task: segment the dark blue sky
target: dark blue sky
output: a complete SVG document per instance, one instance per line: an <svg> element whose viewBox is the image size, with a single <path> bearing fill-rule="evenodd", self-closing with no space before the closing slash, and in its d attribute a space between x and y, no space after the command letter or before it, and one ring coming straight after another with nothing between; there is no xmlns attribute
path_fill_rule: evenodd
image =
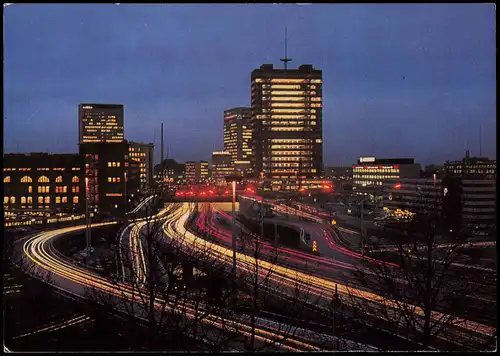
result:
<svg viewBox="0 0 500 356"><path fill-rule="evenodd" d="M288 25L289 55L293 59L292 68L307 62L323 70L324 92L324 161L330 165L352 164L361 154L385 157L415 157L421 164L438 163L463 157L467 139L472 154L479 155L479 126L483 127L483 156L496 157L496 76L495 5L122 5L20 5L5 7L4 56L5 152L21 151L77 152L77 105L82 102L121 103L125 105L125 136L130 140L153 141L158 144L160 123L165 122L165 137L170 146L170 156L179 160L209 159L211 151L222 148L223 109L250 105L250 72L264 63L280 64L279 59L283 57L284 27Z"/></svg>

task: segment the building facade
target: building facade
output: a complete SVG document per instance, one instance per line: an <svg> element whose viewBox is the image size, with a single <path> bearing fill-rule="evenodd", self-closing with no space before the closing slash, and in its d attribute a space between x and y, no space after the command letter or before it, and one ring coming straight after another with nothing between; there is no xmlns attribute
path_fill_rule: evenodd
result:
<svg viewBox="0 0 500 356"><path fill-rule="evenodd" d="M156 183L165 182L163 183L185 184L185 173L184 175L185 165L180 163L173 159L165 159L163 163L156 165L154 169L155 174L155 178Z"/></svg>
<svg viewBox="0 0 500 356"><path fill-rule="evenodd" d="M206 161L189 161L185 163L185 179L187 184L197 184L206 183L209 177L208 162Z"/></svg>
<svg viewBox="0 0 500 356"><path fill-rule="evenodd" d="M8 211L33 212L37 211L52 212L74 213L84 211L84 183L81 157L77 154L64 154L31 153L27 154L4 154L3 180L4 194L4 209Z"/></svg>
<svg viewBox="0 0 500 356"><path fill-rule="evenodd" d="M420 212L431 211L443 211L446 226L451 229L457 229L464 227L473 230L484 230L488 231L496 227L496 181L484 179L463 179L459 177L448 176L441 179L435 178L408 178L387 180L383 182L384 199L383 204L386 211L403 215L412 215Z"/></svg>
<svg viewBox="0 0 500 356"><path fill-rule="evenodd" d="M469 151L466 151L466 155L464 159L459 161L447 161L445 164L445 175L448 176L460 177L466 179L485 179L496 180L496 162L497 161L482 157L470 157Z"/></svg>
<svg viewBox="0 0 500 356"><path fill-rule="evenodd" d="M224 151L231 153L231 163L234 165L236 161L251 161L252 157L252 130L251 117L252 109L247 107L238 107L224 111Z"/></svg>
<svg viewBox="0 0 500 356"><path fill-rule="evenodd" d="M154 164L153 166L154 158L154 145L151 143L140 143L129 141L129 151L128 155L129 159L129 164L127 176L127 189L130 191L144 191L152 186L153 174Z"/></svg>
<svg viewBox="0 0 500 356"><path fill-rule="evenodd" d="M239 176L244 177L250 177L253 175L253 171L252 167L251 162L250 160L236 160L238 161L234 161L234 173Z"/></svg>
<svg viewBox="0 0 500 356"><path fill-rule="evenodd" d="M353 190L361 194L365 194L378 195L382 190L384 180L406 178L419 178L421 170L420 164L415 163L413 158L392 158L382 159L374 157L360 157L357 164L352 166L353 186Z"/></svg>
<svg viewBox="0 0 500 356"><path fill-rule="evenodd" d="M90 143L119 143L124 141L124 106L120 104L97 104L80 104L78 108L78 114L79 122L78 126L79 130L79 144Z"/></svg>
<svg viewBox="0 0 500 356"><path fill-rule="evenodd" d="M230 152L224 151L214 151L212 154L212 177L215 183L221 185L225 185L225 177L229 176L234 174L234 170L232 162L232 156Z"/></svg>
<svg viewBox="0 0 500 356"><path fill-rule="evenodd" d="M308 178L321 178L323 166L322 98L322 71L315 69L310 65L301 65L297 70L274 69L272 64L265 64L251 73L251 97L253 138L252 143L253 152L252 159L253 170L256 175L262 174L267 178L271 178L274 189L299 190L301 186L301 181Z"/></svg>
<svg viewBox="0 0 500 356"><path fill-rule="evenodd" d="M89 210L99 213L110 214L114 216L120 216L125 213L126 208L127 194L132 193L127 191L126 186L127 174L129 163L129 146L127 142L120 143L89 143L80 145L80 152L84 161L84 175L86 187L88 206Z"/></svg>

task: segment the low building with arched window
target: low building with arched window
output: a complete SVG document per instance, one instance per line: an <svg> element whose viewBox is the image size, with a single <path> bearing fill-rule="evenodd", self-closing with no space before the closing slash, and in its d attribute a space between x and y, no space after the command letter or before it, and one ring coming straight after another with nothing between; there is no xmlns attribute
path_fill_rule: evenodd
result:
<svg viewBox="0 0 500 356"><path fill-rule="evenodd" d="M29 154L4 154L3 178L4 194L4 209L11 211L31 211L64 212L71 213L84 211L83 161L80 155L74 154L27 153Z"/></svg>

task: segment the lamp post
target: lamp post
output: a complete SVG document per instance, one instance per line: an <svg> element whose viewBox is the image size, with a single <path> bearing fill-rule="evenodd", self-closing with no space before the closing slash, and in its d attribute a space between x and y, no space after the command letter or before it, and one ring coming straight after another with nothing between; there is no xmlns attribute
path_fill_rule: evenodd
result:
<svg viewBox="0 0 500 356"><path fill-rule="evenodd" d="M124 201L125 199L124 212L126 216L127 210L127 173L125 170L124 175Z"/></svg>
<svg viewBox="0 0 500 356"><path fill-rule="evenodd" d="M89 187L88 182L89 184L89 178L85 176L85 187L86 197L85 202L86 208L85 206L86 216L86 228L85 232L86 240L86 248L87 254L86 253L87 260L87 264L90 260L90 224L89 203Z"/></svg>
<svg viewBox="0 0 500 356"><path fill-rule="evenodd" d="M235 214L236 206L236 183L242 180L240 176L233 175L226 177L226 182L231 182L232 186L232 222L233 220L232 229L232 250L233 254L232 259L232 288L233 302L237 301L236 300L236 284L235 286L236 280L236 218Z"/></svg>
<svg viewBox="0 0 500 356"><path fill-rule="evenodd" d="M361 234L362 242L361 240L362 245L363 257L364 255L364 200L361 200L360 206L361 218L361 225L360 223L361 230Z"/></svg>

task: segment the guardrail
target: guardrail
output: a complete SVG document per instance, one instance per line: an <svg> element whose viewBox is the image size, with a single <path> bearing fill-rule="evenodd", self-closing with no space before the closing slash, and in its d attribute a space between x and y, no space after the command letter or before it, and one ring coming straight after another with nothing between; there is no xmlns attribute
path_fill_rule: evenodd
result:
<svg viewBox="0 0 500 356"><path fill-rule="evenodd" d="M85 218L85 214L75 216L57 217L46 217L42 219L30 219L22 221L9 221L4 223L4 228L8 228L39 225L56 224L62 222L70 221L74 221L81 220Z"/></svg>

